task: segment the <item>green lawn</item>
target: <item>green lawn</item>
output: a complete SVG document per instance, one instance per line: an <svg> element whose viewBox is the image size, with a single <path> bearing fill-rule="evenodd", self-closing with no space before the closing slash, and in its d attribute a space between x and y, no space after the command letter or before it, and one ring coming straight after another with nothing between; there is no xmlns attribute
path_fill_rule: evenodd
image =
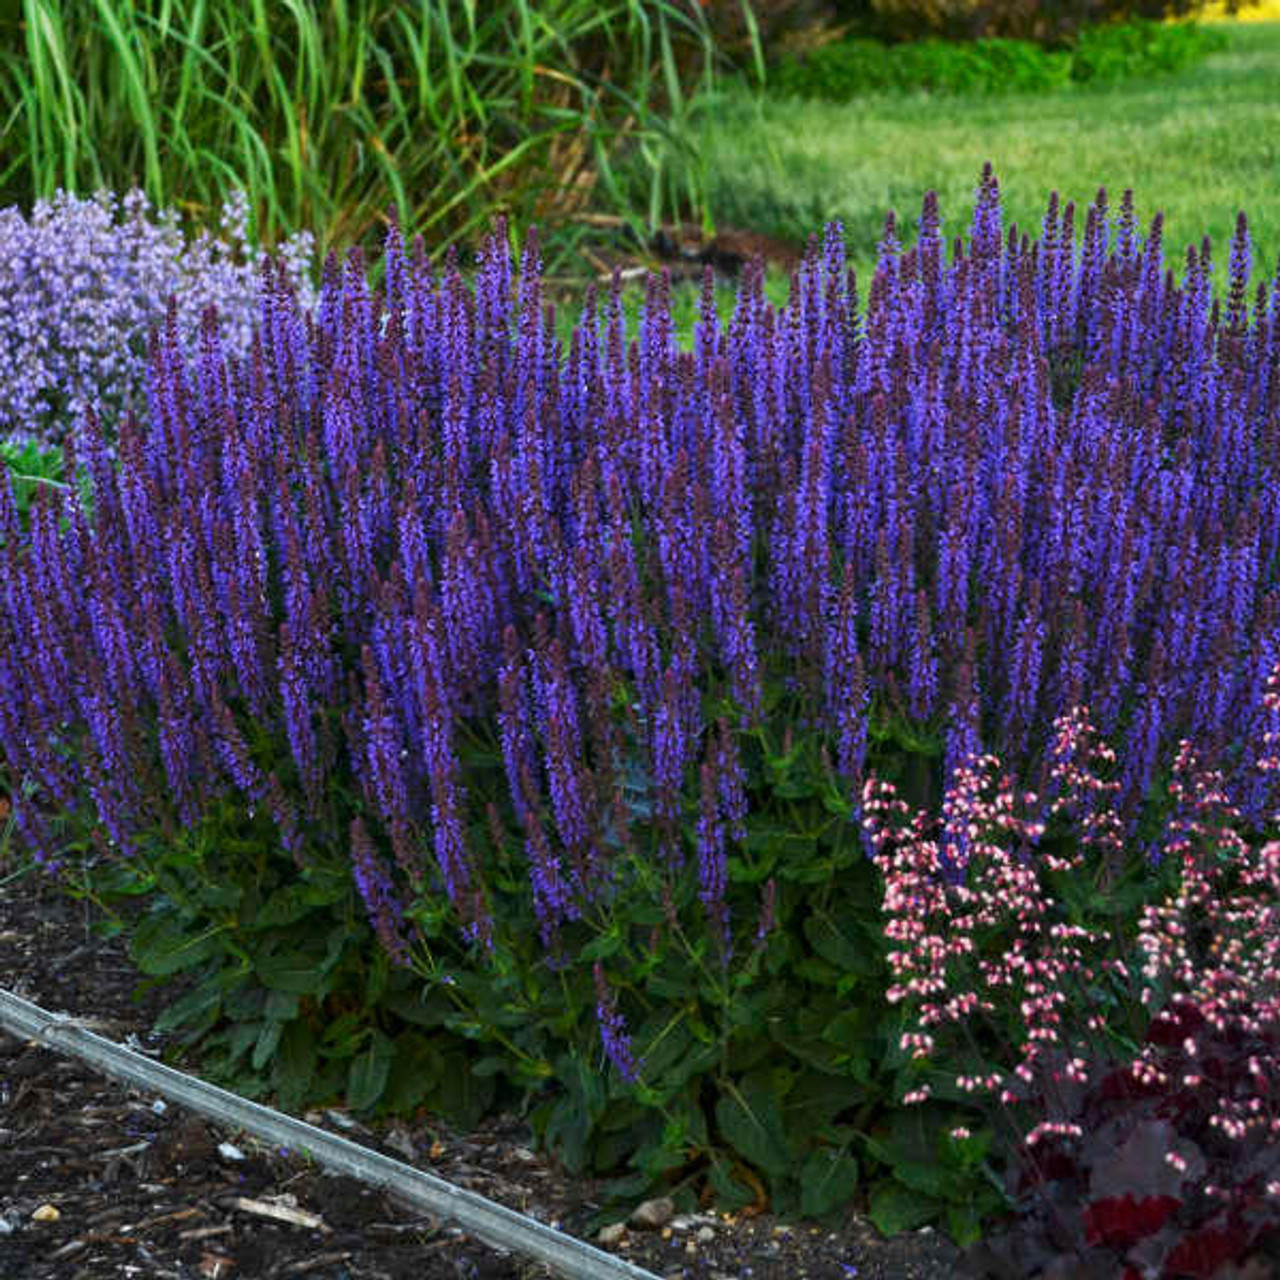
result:
<svg viewBox="0 0 1280 1280"><path fill-rule="evenodd" d="M700 126L716 221L801 239L833 217L843 221L860 276L872 266L886 211L895 207L911 240L924 191L938 190L946 231L952 236L968 229L977 177L985 161L993 162L1005 196L1006 218L1037 234L1050 189L1082 206L1105 184L1114 204L1129 186L1144 228L1157 208L1165 213L1166 246L1181 259L1186 245L1210 233L1222 264L1238 209L1248 214L1255 245L1254 269L1272 275L1280 252L1280 22L1227 26L1231 47L1182 75L1100 88L1077 87L1042 95L987 98L876 97L842 105L755 97L736 85L713 104Z"/></svg>

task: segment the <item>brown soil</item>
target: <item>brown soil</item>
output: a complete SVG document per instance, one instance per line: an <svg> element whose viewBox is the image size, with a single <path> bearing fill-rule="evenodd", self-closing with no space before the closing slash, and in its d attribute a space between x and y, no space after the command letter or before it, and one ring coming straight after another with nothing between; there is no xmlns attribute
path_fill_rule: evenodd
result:
<svg viewBox="0 0 1280 1280"><path fill-rule="evenodd" d="M96 1280L121 1277L227 1280L303 1276L321 1280L434 1280L446 1277L524 1280L552 1275L545 1267L502 1253L349 1178L335 1176L236 1133L222 1132L181 1108L111 1081L76 1060L0 1034L0 1276L5 1280ZM958 1275L956 1250L938 1232L911 1233L886 1242L867 1221L852 1213L838 1232L785 1222L766 1212L755 1216L678 1215L660 1229L630 1228L608 1249L663 1278L722 1280L947 1280ZM0 986L53 1012L71 1013L99 1033L158 1057L165 1044L149 1030L173 991L133 998L138 979L120 942L94 933L95 909L56 893L33 874L0 885ZM465 1135L440 1122L359 1125L339 1112L306 1115L306 1119L581 1237L598 1206L593 1182L574 1178L554 1159L534 1151L530 1127L516 1114L497 1115ZM264 1205L319 1219L295 1226L264 1216Z"/></svg>
<svg viewBox="0 0 1280 1280"><path fill-rule="evenodd" d="M623 219L611 216L587 217L595 232L578 246L582 259L594 271L597 288L607 288L615 269L621 273L624 282L643 282L650 273L669 272L673 283L700 284L708 266L720 282L736 284L745 265L758 260L768 269L791 274L801 263L806 246L749 229L722 226L713 237L706 237L697 223L666 224L644 243L637 243ZM558 303L575 308L580 307L589 278L544 277L544 288Z"/></svg>

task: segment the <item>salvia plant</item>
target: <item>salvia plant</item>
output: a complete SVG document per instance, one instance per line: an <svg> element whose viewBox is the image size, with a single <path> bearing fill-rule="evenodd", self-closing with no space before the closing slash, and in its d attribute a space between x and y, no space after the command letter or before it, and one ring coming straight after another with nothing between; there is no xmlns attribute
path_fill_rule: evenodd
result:
<svg viewBox="0 0 1280 1280"><path fill-rule="evenodd" d="M113 427L125 410L143 410L148 331L164 319L169 297L177 298L179 330L185 351L193 353L200 317L210 304L219 308L223 342L231 354L246 355L258 310L261 256L249 234L247 197L237 192L222 206L222 239L205 231L188 238L174 209L153 214L148 199L138 190L119 198L105 190L86 200L60 190L51 200L37 202L28 218L16 206L0 210L0 362L7 371L0 388L0 436L57 445L83 412L93 407ZM313 237L304 231L281 246L280 253L304 307L311 305Z"/></svg>
<svg viewBox="0 0 1280 1280"><path fill-rule="evenodd" d="M87 487L37 488L25 523L0 485L0 747L23 845L82 892L131 901L132 955L156 979L187 971L192 988L168 1014L237 1086L297 1101L343 1093L355 1107L434 1108L472 1121L507 1091L572 1168L613 1174L616 1200L653 1191L824 1216L862 1189L885 1230L939 1218L961 1239L1015 1202L991 1167L1026 1146L986 1115L1038 1062L1006 1064L1009 1043L1050 1043L1067 977L1081 984L1090 1051L1136 1057L1154 1012L1140 999L1139 912L1177 889L1187 818L1184 741L1193 742L1252 845L1275 816L1275 777L1256 763L1280 727L1269 680L1279 661L1280 280L1250 290L1250 245L1243 216L1230 249L1225 306L1212 302L1210 245L1190 249L1180 278L1164 267L1160 217L1140 236L1129 192L1113 218L1103 191L1082 217L1053 197L1036 240L1002 224L998 184L986 169L970 236L946 254L933 195L906 250L891 216L863 308L837 225L813 243L780 310L749 271L727 326L717 321L710 276L691 352L675 346L666 278L651 279L637 339L626 342L619 287L588 299L566 352L541 294L537 237L525 242L517 276L502 228L480 253L473 289L389 232L382 288L371 289L360 254L326 263L314 312L300 306L284 264L266 265L251 346L239 356L207 312L193 353L183 349L176 304L151 340L144 413L124 415L115 457L93 411L65 448L65 473ZM949 908L956 941L996 996L948 970L944 934L912 912ZM972 1012L987 1019L957 1046L936 1029ZM910 811L941 815L944 839L911 828Z"/></svg>

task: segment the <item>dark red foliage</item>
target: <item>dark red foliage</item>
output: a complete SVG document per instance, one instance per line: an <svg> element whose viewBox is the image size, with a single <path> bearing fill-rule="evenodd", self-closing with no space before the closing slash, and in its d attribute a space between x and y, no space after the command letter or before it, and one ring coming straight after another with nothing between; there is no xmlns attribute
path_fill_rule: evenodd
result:
<svg viewBox="0 0 1280 1280"><path fill-rule="evenodd" d="M1098 1200L1087 1206L1083 1214L1087 1243L1091 1245L1104 1244L1126 1248L1144 1237L1154 1234L1182 1204L1181 1200L1172 1196L1151 1196L1137 1199L1131 1193L1124 1196Z"/></svg>
<svg viewBox="0 0 1280 1280"><path fill-rule="evenodd" d="M1166 1257L1163 1275L1171 1280L1176 1277L1210 1278L1224 1265L1240 1260L1242 1254L1241 1243L1249 1238L1249 1233L1242 1223L1233 1218L1224 1223L1210 1226L1184 1236L1181 1241Z"/></svg>
<svg viewBox="0 0 1280 1280"><path fill-rule="evenodd" d="M1263 1063L1280 1057L1280 1035L1273 1029L1252 1032L1231 1023L1219 1031L1186 1002L1173 1001L1166 1017L1154 1020L1145 1040L1164 1079L1137 1080L1127 1067L1095 1067L1092 1085L1055 1104L1048 1094L1026 1098L1029 1109L1050 1119L1078 1125L1083 1136L1075 1141L1055 1137L1014 1158L1007 1185L1018 1206L1012 1225L970 1252L969 1266L977 1276L1018 1276L1018 1280L1069 1274L1181 1280L1237 1275L1247 1260L1258 1255L1280 1264L1280 1203L1265 1190L1280 1181L1280 1146L1262 1126L1234 1140L1210 1121L1224 1101L1265 1095L1266 1083L1248 1070L1250 1062ZM1186 1053L1186 1041L1194 1041L1194 1055Z"/></svg>
<svg viewBox="0 0 1280 1280"><path fill-rule="evenodd" d="M1181 1046L1187 1038L1197 1036L1206 1023L1203 1014L1190 1003L1180 1003L1175 1007L1164 1011L1154 1019L1147 1035L1147 1040L1150 1044L1171 1048Z"/></svg>

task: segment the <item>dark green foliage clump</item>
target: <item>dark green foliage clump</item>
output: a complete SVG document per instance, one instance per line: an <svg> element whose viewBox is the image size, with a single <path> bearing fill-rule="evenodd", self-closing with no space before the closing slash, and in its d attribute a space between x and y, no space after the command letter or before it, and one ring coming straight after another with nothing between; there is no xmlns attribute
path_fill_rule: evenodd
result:
<svg viewBox="0 0 1280 1280"><path fill-rule="evenodd" d="M1024 39L982 38L961 43L933 38L917 42L888 45L862 36L824 45L803 57L788 57L768 73L770 87L781 94L843 102L871 93L926 91L937 93L976 94L1047 91L1076 83L1100 84L1180 71L1226 45L1223 34L1191 25L1163 25L1141 21L1123 26L1086 28L1071 47L1051 50Z"/></svg>
<svg viewBox="0 0 1280 1280"><path fill-rule="evenodd" d="M1026 39L1045 46L1060 47L1074 40L1085 28L1138 21L1153 22L1193 15L1201 8L1197 0L1065 0L1048 4L1035 0L834 0L835 19L859 34L891 41L908 41L934 37L955 40L990 38Z"/></svg>

